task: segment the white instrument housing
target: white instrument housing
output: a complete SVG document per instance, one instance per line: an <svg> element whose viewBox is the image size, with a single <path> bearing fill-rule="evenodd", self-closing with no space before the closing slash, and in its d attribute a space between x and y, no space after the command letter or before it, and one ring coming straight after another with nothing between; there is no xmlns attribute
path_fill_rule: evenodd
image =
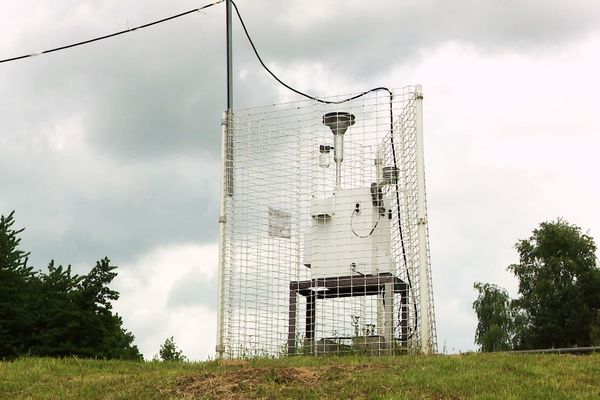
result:
<svg viewBox="0 0 600 400"><path fill-rule="evenodd" d="M323 199L313 199L311 203L312 224L304 234L304 255L303 264L311 269L312 279L357 275L374 275L394 272L391 256L390 227L391 218L393 214L384 195L380 195L379 200L374 200L371 187L336 190L331 196Z"/></svg>

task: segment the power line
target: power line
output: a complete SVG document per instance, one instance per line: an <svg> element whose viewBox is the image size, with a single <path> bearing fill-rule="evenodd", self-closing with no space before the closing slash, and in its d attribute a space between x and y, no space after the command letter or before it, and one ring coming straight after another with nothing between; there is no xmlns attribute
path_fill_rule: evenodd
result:
<svg viewBox="0 0 600 400"><path fill-rule="evenodd" d="M244 32L253 50L255 55L262 66L277 82L289 90L304 97L323 104L340 104L354 100L376 91L384 91L388 93L389 97L389 120L390 138L394 167L397 168L397 158L393 134L394 125L393 118L393 93L388 87L377 87L338 101L332 101L319 98L298 90L282 81L277 75L268 68L262 59L246 27L245 23L235 2L230 0L233 5ZM414 299L414 294L412 285L412 281L408 267L401 217L401 208L400 204L398 183L396 183L396 194L399 236L402 252L402 256L406 272L408 282L411 293ZM415 322L417 324L418 314L416 302L414 302L414 314Z"/></svg>
<svg viewBox="0 0 600 400"><path fill-rule="evenodd" d="M247 29L243 19L237 6L233 0L231 0L243 29L248 40L258 60L262 66L276 81L289 90L294 92L302 96L321 103L328 104L339 104L354 100L372 92L379 91L386 91L390 96L391 100L393 96L391 90L385 87L377 87L366 91L345 99L337 101L330 101L315 97L296 89L282 81L278 76L269 69L263 61L255 46Z"/></svg>
<svg viewBox="0 0 600 400"><path fill-rule="evenodd" d="M323 104L340 104L354 100L373 92L384 91L388 93L389 99L390 136L392 147L394 166L396 166L396 157L395 146L393 140L393 93L388 87L376 87L345 99L334 101L322 99L308 94L292 87L284 82L273 72L268 68L262 59L246 27L245 23L235 2L230 0L231 4L233 5L244 32L258 60L264 69L280 84L289 90L304 97ZM226 0L215 0L213 3L168 17L129 29L83 41L43 51L0 60L0 64L64 50L88 44L128 33L179 18L195 12L199 12ZM402 246L402 253L410 287L412 287L411 281L407 265L402 228L399 222L400 239ZM398 213L398 217L400 222L400 204L396 190ZM415 320L417 314L415 304Z"/></svg>
<svg viewBox="0 0 600 400"><path fill-rule="evenodd" d="M165 18L132 28L114 33L79 42L47 50L37 53L33 53L0 60L0 63L10 62L45 54L60 51L79 46L121 35L138 30L179 18L192 13L201 11L224 1L225 0L217 0L212 3L204 6Z"/></svg>
<svg viewBox="0 0 600 400"><path fill-rule="evenodd" d="M36 53L32 53L0 60L0 64L3 63L11 62L64 50L92 43L121 35L162 23L185 16L192 13L201 11L226 0L217 0L212 3L199 8L194 9L171 16L142 25L117 32L94 38L62 46ZM305 93L285 83L266 66L256 48L238 8L234 1L231 1L247 38L258 60L264 69L280 84L290 90L302 96L321 103L330 104L338 104L357 99L369 93L379 91L386 91L392 99L393 94L387 87L379 87L371 89L343 100L335 101L325 100Z"/></svg>

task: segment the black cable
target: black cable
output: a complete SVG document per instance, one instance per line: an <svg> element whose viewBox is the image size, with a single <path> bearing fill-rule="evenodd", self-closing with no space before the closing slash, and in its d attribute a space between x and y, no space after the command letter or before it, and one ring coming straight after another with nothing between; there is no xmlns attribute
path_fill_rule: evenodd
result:
<svg viewBox="0 0 600 400"><path fill-rule="evenodd" d="M410 293L413 300L415 327L416 327L418 320L418 311L415 299L410 272L408 266L403 235L401 215L401 210L399 192L399 185L397 181L395 183L395 195L397 203L398 227L401 246L402 256L404 263ZM390 94L390 139L394 169L398 171L397 164L397 159L393 134L393 122L392 99Z"/></svg>
<svg viewBox="0 0 600 400"><path fill-rule="evenodd" d="M391 90L385 87L377 87L363 92L345 99L335 101L325 100L305 93L292 87L284 82L278 77L266 66L257 50L247 29L243 19L235 2L231 0L239 20L247 38L258 60L262 66L278 83L297 94L323 104L340 104L357 99L370 93L378 91L387 91L390 97L390 139L392 148L394 167L397 167L397 161L394 142L393 141L393 94ZM178 14L129 29L83 41L39 52L0 60L0 64L15 61L40 55L64 50L117 36L162 23L196 12L206 9L224 1L225 0L218 0L210 4ZM398 189L398 185L396 182L396 191L397 209L399 224L399 230L403 259L407 273L409 287L412 289L412 285L407 263L400 216L400 206ZM417 312L415 303L415 321L417 318ZM373 232L377 225L376 223L369 235Z"/></svg>
<svg viewBox="0 0 600 400"><path fill-rule="evenodd" d="M369 93L377 91L386 91L389 95L390 130L390 139L394 166L397 170L397 160L393 135L393 94L391 90L385 87L377 87L366 91L345 99L337 101L329 101L312 96L292 87L284 82L267 67L257 50L255 45L250 35L239 10L235 2L231 0L239 20L246 36L258 60L264 69L280 84L297 94L315 101L326 104L339 104L357 99ZM399 225L399 232L401 244L403 261L406 269L409 286L412 288L412 285L409 273L401 223L401 219L398 182L396 185L396 191L397 209Z"/></svg>
<svg viewBox="0 0 600 400"><path fill-rule="evenodd" d="M393 96L392 92L386 87L377 87L345 99L337 101L331 101L322 99L305 93L292 87L284 82L268 68L261 58L246 27L245 23L235 2L231 0L239 20L246 36L258 60L264 69L279 83L291 91L302 96L323 104L340 104L357 99L369 93L377 91L387 91L391 97Z"/></svg>
<svg viewBox="0 0 600 400"><path fill-rule="evenodd" d="M378 218L374 225L370 231L367 235L359 235L355 230L353 224L353 218L355 214L358 214L358 211L355 209L352 214L351 217L350 221L351 225L351 230L354 235L360 238L367 238L372 235L375 229L376 229L381 218L381 214L378 213Z"/></svg>
<svg viewBox="0 0 600 400"><path fill-rule="evenodd" d="M233 5L244 32L258 60L262 66L278 83L297 94L317 102L325 104L340 104L357 99L369 93L377 91L386 91L389 95L390 131L390 139L394 166L397 170L397 160L393 135L393 94L391 90L386 87L377 87L358 94L348 98L337 101L332 101L326 100L310 95L292 87L284 82L267 67L259 54L236 4L233 0L230 0ZM396 183L396 195L399 233L404 264L407 276L408 283L412 293L413 292L411 279L407 261L401 221L401 214L398 183ZM415 325L417 320L417 311L416 302L413 301L415 314ZM356 236L360 236L353 230L353 232ZM414 298L414 294L411 296Z"/></svg>
<svg viewBox="0 0 600 400"><path fill-rule="evenodd" d="M142 25L132 28L114 33L91 39L67 45L43 51L39 53L34 53L0 60L0 63L3 63L20 60L26 58L33 57L38 55L51 53L83 45L102 40L117 36L137 30L142 29L178 18L182 17L189 14L200 11L213 6L225 0L217 0L217 1L199 8L191 10L165 18Z"/></svg>
<svg viewBox="0 0 600 400"><path fill-rule="evenodd" d="M386 91L389 95L390 131L390 138L394 166L397 170L397 160L393 135L393 94L391 90L386 87L377 87L363 92L348 98L337 101L332 101L326 100L310 95L292 87L284 82L267 67L257 50L255 45L250 35L236 3L232 0L230 0L233 5L244 32L252 48L255 55L262 66L277 82L291 91L302 96L317 102L325 104L340 104L357 99L372 92L379 91ZM396 181L396 194L399 234L401 243L402 255L407 276L408 283L413 300L414 296L411 277L409 272L402 229L400 204L398 183ZM418 313L415 301L413 301L415 317L415 327L418 320ZM368 236L370 236L378 224L376 224ZM353 229L352 230L356 236L361 237Z"/></svg>

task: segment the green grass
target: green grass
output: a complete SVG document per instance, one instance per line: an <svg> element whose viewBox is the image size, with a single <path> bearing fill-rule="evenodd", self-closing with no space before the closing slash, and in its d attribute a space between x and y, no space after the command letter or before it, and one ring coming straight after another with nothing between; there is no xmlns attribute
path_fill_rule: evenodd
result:
<svg viewBox="0 0 600 400"><path fill-rule="evenodd" d="M183 398L228 399L263 398L268 399L296 398L303 399L447 399L479 398L488 399L502 398L527 399L600 399L600 354L588 355L535 355L498 353L424 357L420 356L407 356L372 358L355 356L341 357L293 357L276 360L260 359L247 361L191 363L143 363L93 360L24 358L11 362L0 362L0 399L148 399Z"/></svg>

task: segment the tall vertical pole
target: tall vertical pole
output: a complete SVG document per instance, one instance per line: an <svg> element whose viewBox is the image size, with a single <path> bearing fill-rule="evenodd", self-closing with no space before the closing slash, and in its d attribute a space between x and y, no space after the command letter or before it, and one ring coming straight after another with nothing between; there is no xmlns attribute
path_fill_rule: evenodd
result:
<svg viewBox="0 0 600 400"><path fill-rule="evenodd" d="M417 216L418 250L419 280L419 302L421 329L421 352L429 355L432 351L430 311L429 277L429 262L427 250L427 221L424 164L423 129L423 111L422 106L423 98L422 85L417 85L415 89L415 101L416 157L417 187L417 200L418 212Z"/></svg>
<svg viewBox="0 0 600 400"><path fill-rule="evenodd" d="M226 41L227 75L227 112L231 113L233 106L233 76L232 43L232 7L231 0L226 0Z"/></svg>
<svg viewBox="0 0 600 400"><path fill-rule="evenodd" d="M226 49L227 71L227 87L226 136L224 146L224 152L226 161L223 172L225 177L226 189L224 197L224 202L228 201L228 197L233 196L233 185L234 181L233 170L233 132L232 128L233 110L233 69L232 46L232 5L231 0L226 0Z"/></svg>
<svg viewBox="0 0 600 400"><path fill-rule="evenodd" d="M227 110L223 113L223 117L221 122L222 128L222 169L221 196L219 220L219 251L218 274L218 289L216 354L217 358L223 358L225 354L225 328L224 311L225 293L224 289L225 281L225 262L227 254L226 235L227 211L227 203L233 194L233 159L231 129L231 123L233 104L233 81L232 48L231 0L226 0L226 62Z"/></svg>
<svg viewBox="0 0 600 400"><path fill-rule="evenodd" d="M228 115L227 110L223 114L221 123L222 137L222 165L221 188L221 195L219 221L219 247L218 270L218 290L217 313L217 325L216 356L218 359L223 358L225 351L224 335L225 337L224 313L225 291L224 293L225 271L225 262L227 255L227 250L225 241L226 237L226 207L228 187L227 157Z"/></svg>

